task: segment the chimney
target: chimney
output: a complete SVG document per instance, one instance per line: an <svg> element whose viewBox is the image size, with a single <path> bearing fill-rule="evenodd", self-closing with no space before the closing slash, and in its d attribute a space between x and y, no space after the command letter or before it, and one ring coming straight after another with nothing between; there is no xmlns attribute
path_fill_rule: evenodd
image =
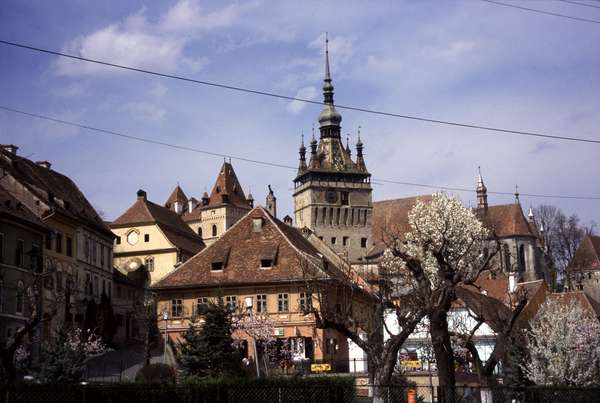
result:
<svg viewBox="0 0 600 403"><path fill-rule="evenodd" d="M146 201L147 199L147 195L145 191L141 189L137 191L137 198L138 200L142 200Z"/></svg>
<svg viewBox="0 0 600 403"><path fill-rule="evenodd" d="M511 272L509 275L509 290L508 288L509 293L514 293L516 289L517 281L516 274L515 272Z"/></svg>
<svg viewBox="0 0 600 403"><path fill-rule="evenodd" d="M202 205L205 206L209 204L210 199L208 193L205 191L202 196Z"/></svg>
<svg viewBox="0 0 600 403"><path fill-rule="evenodd" d="M276 218L277 217L276 212L276 198L273 191L271 187L271 185L268 185L269 192L266 198L266 208L269 213L274 217Z"/></svg>
<svg viewBox="0 0 600 403"><path fill-rule="evenodd" d="M289 215L286 215L283 220L286 225L291 226L292 226L293 222L292 216L291 218Z"/></svg>
<svg viewBox="0 0 600 403"><path fill-rule="evenodd" d="M197 207L197 203L195 199L193 198L192 198L188 200L188 212L190 213Z"/></svg>
<svg viewBox="0 0 600 403"><path fill-rule="evenodd" d="M16 155L17 155L17 151L19 147L13 144L4 144L6 145L1 145L2 149L9 153Z"/></svg>
<svg viewBox="0 0 600 403"><path fill-rule="evenodd" d="M51 167L51 163L49 161L43 160L45 161L36 161L36 164L47 169L50 169Z"/></svg>
<svg viewBox="0 0 600 403"><path fill-rule="evenodd" d="M177 201L175 202L174 203L174 210L176 214L182 214L183 210L183 207L182 202L178 201Z"/></svg>

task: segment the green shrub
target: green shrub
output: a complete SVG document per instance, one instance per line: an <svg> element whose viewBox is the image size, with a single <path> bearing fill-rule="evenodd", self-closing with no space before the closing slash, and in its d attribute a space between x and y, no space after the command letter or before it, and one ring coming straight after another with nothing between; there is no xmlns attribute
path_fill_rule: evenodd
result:
<svg viewBox="0 0 600 403"><path fill-rule="evenodd" d="M172 366L162 363L156 363L145 366L139 370L135 378L135 382L150 383L174 383L176 379L176 373Z"/></svg>

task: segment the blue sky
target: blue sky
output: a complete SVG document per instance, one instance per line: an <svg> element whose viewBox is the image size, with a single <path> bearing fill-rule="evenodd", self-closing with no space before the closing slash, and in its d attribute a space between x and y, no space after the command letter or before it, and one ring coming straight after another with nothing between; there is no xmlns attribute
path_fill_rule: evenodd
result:
<svg viewBox="0 0 600 403"><path fill-rule="evenodd" d="M111 1L3 1L0 11L0 38L99 59L191 77L321 100L324 31L328 31L336 103L405 114L600 140L600 51L600 26L503 7L475 0L362 2L219 2L184 0L171 2ZM141 75L0 45L0 101L2 105L171 143L296 166L301 131L308 136L321 108ZM477 165L481 167L489 191L513 191L516 183L522 193L600 196L600 146L505 135L343 111L342 131L355 143L357 127L361 125L367 165L375 178L475 188ZM21 154L36 160L51 160L55 169L72 177L96 207L113 220L133 202L138 188L146 189L150 199L162 204L178 181L188 196L199 197L204 190L210 190L222 161L218 158L110 137L0 111L0 142L19 144ZM269 183L277 193L279 214L291 213L293 171L232 161L246 192L250 187L256 200L263 202ZM520 198L523 205L553 204L586 220L600 221L600 201ZM551 0L525 3L549 11L600 20L600 10ZM398 185L374 184L374 200L430 193L425 189ZM491 205L513 201L509 196L490 196ZM466 204L474 202L475 194L457 193Z"/></svg>

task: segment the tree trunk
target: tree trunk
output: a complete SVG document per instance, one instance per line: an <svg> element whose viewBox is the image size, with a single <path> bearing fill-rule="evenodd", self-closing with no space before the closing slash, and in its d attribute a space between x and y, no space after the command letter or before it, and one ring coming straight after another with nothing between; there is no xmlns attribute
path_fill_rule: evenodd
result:
<svg viewBox="0 0 600 403"><path fill-rule="evenodd" d="M429 315L431 339L436 360L439 384L443 395L442 403L455 403L455 364L448 327L446 310L438 309Z"/></svg>
<svg viewBox="0 0 600 403"><path fill-rule="evenodd" d="M151 353L150 338L151 324L150 320L146 320L145 332L144 357L144 365L146 366L150 365L151 359Z"/></svg>

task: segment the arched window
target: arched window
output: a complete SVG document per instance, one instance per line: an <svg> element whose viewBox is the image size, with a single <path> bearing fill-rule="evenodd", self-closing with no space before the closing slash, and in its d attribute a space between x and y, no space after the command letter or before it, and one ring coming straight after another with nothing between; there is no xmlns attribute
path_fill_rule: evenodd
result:
<svg viewBox="0 0 600 403"><path fill-rule="evenodd" d="M145 265L148 272L153 272L154 270L154 258L151 256L145 258L144 265Z"/></svg>
<svg viewBox="0 0 600 403"><path fill-rule="evenodd" d="M212 235L213 237L217 236L217 227L218 226L214 225L212 227Z"/></svg>
<svg viewBox="0 0 600 403"><path fill-rule="evenodd" d="M508 272L512 271L511 264L511 260L510 253L508 245L504 244L503 247L504 260L505 266L505 270Z"/></svg>
<svg viewBox="0 0 600 403"><path fill-rule="evenodd" d="M524 245L520 245L519 250L519 261L518 259L519 265L519 271L524 272L526 269L526 263L525 254Z"/></svg>
<svg viewBox="0 0 600 403"><path fill-rule="evenodd" d="M24 283L20 280L17 285L16 302L15 314L23 314L24 312Z"/></svg>
<svg viewBox="0 0 600 403"><path fill-rule="evenodd" d="M199 236L202 237L202 228L200 227L199 226L197 231Z"/></svg>

